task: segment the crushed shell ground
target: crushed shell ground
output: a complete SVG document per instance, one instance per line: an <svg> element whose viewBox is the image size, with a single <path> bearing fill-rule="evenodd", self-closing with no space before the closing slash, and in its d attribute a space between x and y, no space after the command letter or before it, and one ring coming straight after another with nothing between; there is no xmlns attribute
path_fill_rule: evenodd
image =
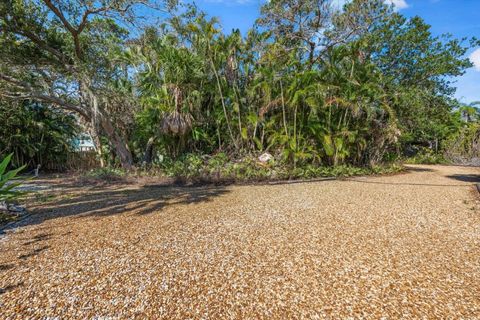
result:
<svg viewBox="0 0 480 320"><path fill-rule="evenodd" d="M380 177L361 177L338 181L246 186L170 187L152 184L117 184L106 186L77 186L59 179L51 180L54 196L33 206L34 215L0 235L0 319L43 319L54 316L60 319L260 319L387 318L391 319L450 318L480 319L480 225L479 196L474 184L480 181L480 169L454 166L413 166L409 173Z"/></svg>

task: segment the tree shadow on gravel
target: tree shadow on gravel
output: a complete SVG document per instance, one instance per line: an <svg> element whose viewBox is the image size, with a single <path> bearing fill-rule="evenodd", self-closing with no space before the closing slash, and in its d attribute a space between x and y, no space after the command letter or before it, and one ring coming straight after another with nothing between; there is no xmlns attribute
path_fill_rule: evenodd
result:
<svg viewBox="0 0 480 320"><path fill-rule="evenodd" d="M410 172L434 172L435 170L430 168L426 168L414 167L406 166L407 171Z"/></svg>
<svg viewBox="0 0 480 320"><path fill-rule="evenodd" d="M14 268L15 265L13 264L0 264L0 271L6 271Z"/></svg>
<svg viewBox="0 0 480 320"><path fill-rule="evenodd" d="M24 282L20 282L15 284L9 285L4 286L6 287L1 287L0 285L0 295L1 295L7 292L23 286ZM0 264L0 272L9 272L9 270L13 269L15 266L16 265L10 263L8 264ZM1 312L1 307L0 310Z"/></svg>
<svg viewBox="0 0 480 320"><path fill-rule="evenodd" d="M44 247L34 249L30 252L26 254L21 254L23 255L18 256L18 259L24 260L28 258L33 257L50 248L50 246L42 246Z"/></svg>
<svg viewBox="0 0 480 320"><path fill-rule="evenodd" d="M48 240L52 237L52 233L42 233L35 236L30 240L22 244L25 246L27 246L38 243L39 242Z"/></svg>
<svg viewBox="0 0 480 320"><path fill-rule="evenodd" d="M128 212L137 215L146 215L158 212L170 205L187 204L193 204L210 201L215 197L220 196L229 192L224 186L204 186L200 187L182 186L175 186L153 185L133 188L123 185L121 186L112 186L103 189L93 188L89 188L79 189L83 194L73 194L58 200L54 200L43 205L33 211L31 216L10 226L4 230L0 230L0 234L6 230L29 225L39 224L46 220L70 216L85 217L95 216L99 217L116 215ZM30 241L36 242L48 239L51 236L47 234L34 238Z"/></svg>
<svg viewBox="0 0 480 320"><path fill-rule="evenodd" d="M480 174L453 174L455 175L450 175L446 177L452 179L453 179L458 181L476 183L480 183Z"/></svg>
<svg viewBox="0 0 480 320"><path fill-rule="evenodd" d="M24 284L24 282L20 282L18 283L13 285L9 285L5 287L4 288L0 287L0 295L5 293L7 292L23 286Z"/></svg>

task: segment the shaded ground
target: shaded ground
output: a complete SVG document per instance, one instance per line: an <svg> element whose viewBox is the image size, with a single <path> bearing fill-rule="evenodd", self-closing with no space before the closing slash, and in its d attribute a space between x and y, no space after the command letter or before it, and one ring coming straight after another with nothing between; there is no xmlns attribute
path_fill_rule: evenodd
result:
<svg viewBox="0 0 480 320"><path fill-rule="evenodd" d="M193 187L172 187L133 184L98 186L80 189L70 181L64 181L60 187L37 199L34 215L0 237L0 318L20 319L53 317L70 318L212 318L343 318L347 317L388 318L480 318L480 214L474 182L480 182L479 170L475 168L447 166L412 166L410 173L386 177L353 178L346 181L331 181L265 186Z"/></svg>

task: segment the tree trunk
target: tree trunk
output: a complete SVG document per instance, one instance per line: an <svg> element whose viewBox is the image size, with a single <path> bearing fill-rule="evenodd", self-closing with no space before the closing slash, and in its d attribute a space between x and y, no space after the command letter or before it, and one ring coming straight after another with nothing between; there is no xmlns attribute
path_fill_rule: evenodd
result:
<svg viewBox="0 0 480 320"><path fill-rule="evenodd" d="M98 127L97 129L94 124L92 127L90 131L90 134L92 138L100 163L100 167L102 168L105 167L104 158L103 160L102 146L100 138L100 135L98 131Z"/></svg>
<svg viewBox="0 0 480 320"><path fill-rule="evenodd" d="M155 140L155 137L150 137L147 143L146 149L143 162L147 165L150 165L152 161L153 152L153 148Z"/></svg>
<svg viewBox="0 0 480 320"><path fill-rule="evenodd" d="M131 152L128 147L124 140L115 130L111 122L107 118L102 115L99 116L101 117L100 121L103 131L107 137L113 148L117 157L118 157L123 168L127 169L131 169L133 166L133 158Z"/></svg>
<svg viewBox="0 0 480 320"><path fill-rule="evenodd" d="M106 116L99 99L91 88L91 82L89 78L84 78L79 82L82 99L86 105L88 105L94 130L97 130L97 123L102 130L101 131L105 134L114 150L116 156L118 157L123 168L127 169L131 169L133 165L133 157L127 145L122 137L118 134L108 116Z"/></svg>

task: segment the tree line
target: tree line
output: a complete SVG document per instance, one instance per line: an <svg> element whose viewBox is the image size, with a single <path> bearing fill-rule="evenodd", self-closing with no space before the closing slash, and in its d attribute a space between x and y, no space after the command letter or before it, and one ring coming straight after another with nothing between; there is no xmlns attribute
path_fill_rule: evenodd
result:
<svg viewBox="0 0 480 320"><path fill-rule="evenodd" d="M8 113L44 109L56 119L49 123L63 123L70 136L79 132L70 121L73 114L91 134L100 158L119 163L124 168L155 162L164 157L175 159L185 154L212 154L223 152L232 159L267 152L289 166L308 164L327 166L343 165L370 166L396 158L421 147L437 151L462 128L458 102L453 97L453 79L473 65L465 56L467 49L480 44L476 39L458 39L450 35L434 36L429 27L420 17L407 18L382 0L354 0L339 9L332 0L272 0L264 4L255 25L243 35L238 29L224 33L216 17L210 17L192 4L138 0L71 1L65 0L4 0L0 5L0 104L4 123L13 123ZM15 146L24 148L31 143L26 139ZM18 134L27 136L30 129L22 129ZM1 152L12 149L3 143Z"/></svg>

